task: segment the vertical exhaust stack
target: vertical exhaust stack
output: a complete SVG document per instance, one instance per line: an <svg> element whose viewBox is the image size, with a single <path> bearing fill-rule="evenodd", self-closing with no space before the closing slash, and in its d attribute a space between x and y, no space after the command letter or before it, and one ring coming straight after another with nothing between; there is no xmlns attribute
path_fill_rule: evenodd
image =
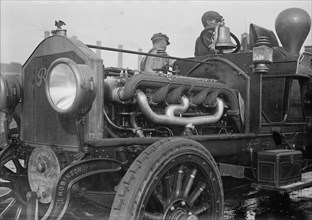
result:
<svg viewBox="0 0 312 220"><path fill-rule="evenodd" d="M118 52L118 56L117 65L118 68L122 68L123 66L123 56L122 52ZM118 49L122 50L123 48L123 46L122 45L118 45Z"/></svg>
<svg viewBox="0 0 312 220"><path fill-rule="evenodd" d="M275 26L276 32L280 40L282 45L288 50L293 53L299 55L302 46L310 30L311 26L311 19L308 13L302 9L296 8L290 8L281 12L276 19Z"/></svg>
<svg viewBox="0 0 312 220"><path fill-rule="evenodd" d="M96 53L99 58L101 58L101 50L100 49L96 49ZM101 41L96 41L96 45L98 46L101 46Z"/></svg>
<svg viewBox="0 0 312 220"><path fill-rule="evenodd" d="M138 55L138 60L137 69L139 69L140 70L142 58L142 55ZM140 47L138 50L138 52L142 52L143 51Z"/></svg>

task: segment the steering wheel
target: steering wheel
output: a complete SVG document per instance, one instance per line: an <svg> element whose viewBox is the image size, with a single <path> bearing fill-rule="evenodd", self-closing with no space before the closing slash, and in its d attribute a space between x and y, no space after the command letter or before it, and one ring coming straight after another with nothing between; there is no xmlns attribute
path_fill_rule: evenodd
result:
<svg viewBox="0 0 312 220"><path fill-rule="evenodd" d="M230 36L235 40L236 46L235 50L234 50L230 53L236 53L240 50L241 46L240 42L236 36L232 33L230 31ZM209 29L208 30L207 28L203 30L200 35L200 39L201 43L205 46L206 49L210 51L211 49L208 44L204 41L204 35Z"/></svg>

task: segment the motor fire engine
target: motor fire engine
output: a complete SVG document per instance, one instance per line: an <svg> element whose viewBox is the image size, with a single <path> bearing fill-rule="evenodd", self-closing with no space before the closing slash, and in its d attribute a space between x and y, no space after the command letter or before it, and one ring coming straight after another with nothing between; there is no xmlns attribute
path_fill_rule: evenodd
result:
<svg viewBox="0 0 312 220"><path fill-rule="evenodd" d="M240 43L223 23L216 27L213 45L205 45L216 52L203 57L181 58L89 45L69 36L59 23L51 36L43 40L36 48L24 64L21 77L0 74L0 109L5 115L0 154L1 192L0 215L2 219L159 219L173 220L178 219L218 219L223 217L224 207L224 191L221 176L231 176L237 178L248 178L258 190L269 190L285 193L311 186L312 132L312 47L301 48L311 26L311 17L301 9L292 8L279 13L275 24L279 42L274 32L254 24L250 24L250 51L240 52ZM136 70L104 66L101 58L92 49L98 49L153 56L153 72L144 72ZM175 60L172 67L168 70L166 59ZM232 44L231 35L237 43Z"/></svg>

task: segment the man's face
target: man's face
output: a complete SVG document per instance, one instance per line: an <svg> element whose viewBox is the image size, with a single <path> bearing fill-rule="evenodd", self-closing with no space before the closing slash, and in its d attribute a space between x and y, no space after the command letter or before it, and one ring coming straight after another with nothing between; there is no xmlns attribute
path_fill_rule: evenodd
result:
<svg viewBox="0 0 312 220"><path fill-rule="evenodd" d="M206 28L211 29L213 29L214 30L217 25L221 22L221 19L211 19L207 20L207 23Z"/></svg>
<svg viewBox="0 0 312 220"><path fill-rule="evenodd" d="M164 39L160 39L156 41L155 42L154 44L156 48L160 48L166 50L167 46L167 41Z"/></svg>

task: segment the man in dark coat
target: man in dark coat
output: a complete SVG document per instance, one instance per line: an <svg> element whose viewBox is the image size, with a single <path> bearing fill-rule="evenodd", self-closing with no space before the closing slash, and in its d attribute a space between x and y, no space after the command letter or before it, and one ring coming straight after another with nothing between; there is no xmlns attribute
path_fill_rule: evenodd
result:
<svg viewBox="0 0 312 220"><path fill-rule="evenodd" d="M145 72L154 73L152 72L157 72L156 67L157 66L159 70L157 71L161 71L161 69L166 69L166 65L170 64L169 63L169 59L159 58L158 57L146 56L147 57L143 57L142 62L141 60L140 70ZM157 33L153 35L151 39L153 44L153 48L147 53L160 55L164 56L168 56L167 52L166 51L167 46L170 44L168 36L162 33Z"/></svg>
<svg viewBox="0 0 312 220"><path fill-rule="evenodd" d="M218 12L212 11L208 11L204 13L201 20L204 27L207 30L203 36L203 40L206 45L209 46L213 41L213 37L214 31L217 25L221 22L223 18ZM205 47L201 41L200 36L199 36L196 41L195 47L195 51L194 55L197 56L203 56L214 53L214 51L210 49L209 51L206 47Z"/></svg>

